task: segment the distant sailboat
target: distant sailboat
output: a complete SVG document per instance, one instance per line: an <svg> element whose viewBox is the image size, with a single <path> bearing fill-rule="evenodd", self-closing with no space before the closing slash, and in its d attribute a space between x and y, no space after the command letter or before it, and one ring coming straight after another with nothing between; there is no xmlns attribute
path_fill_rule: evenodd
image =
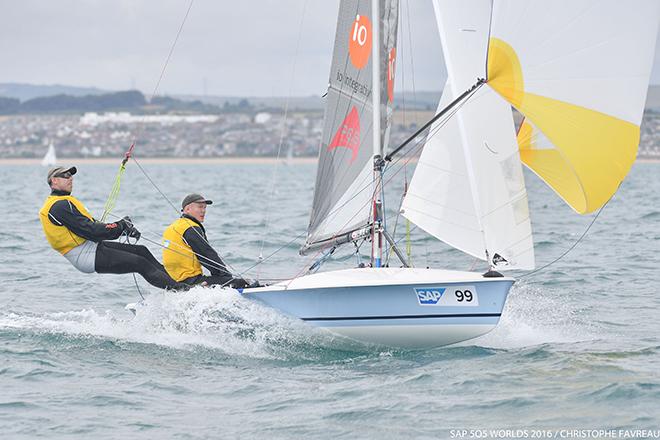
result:
<svg viewBox="0 0 660 440"><path fill-rule="evenodd" d="M55 149L53 144L52 141L49 145L49 147L47 152L43 158L41 162L42 167L43 166L52 166L56 165L57 161Z"/></svg>
<svg viewBox="0 0 660 440"><path fill-rule="evenodd" d="M293 147L291 144L288 149L287 154L285 160L285 165L289 166L293 165Z"/></svg>

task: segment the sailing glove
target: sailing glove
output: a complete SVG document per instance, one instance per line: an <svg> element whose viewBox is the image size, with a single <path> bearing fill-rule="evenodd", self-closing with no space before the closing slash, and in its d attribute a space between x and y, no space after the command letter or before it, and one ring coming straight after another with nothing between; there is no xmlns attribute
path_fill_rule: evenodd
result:
<svg viewBox="0 0 660 440"><path fill-rule="evenodd" d="M129 229L127 230L128 232L128 236L137 240L141 237L141 234L135 226L131 225Z"/></svg>
<svg viewBox="0 0 660 440"><path fill-rule="evenodd" d="M127 215L117 222L117 224L121 225L123 231L127 232L128 237L138 239L141 237L141 233L138 230L133 224L131 219Z"/></svg>

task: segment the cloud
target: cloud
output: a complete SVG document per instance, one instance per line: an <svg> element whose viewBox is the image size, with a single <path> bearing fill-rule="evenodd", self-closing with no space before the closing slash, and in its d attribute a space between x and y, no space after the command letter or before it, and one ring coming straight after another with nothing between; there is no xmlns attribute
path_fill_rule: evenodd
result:
<svg viewBox="0 0 660 440"><path fill-rule="evenodd" d="M169 50L190 2L182 0L62 0L45 2L38 0L0 0L0 82L18 82L88 86L119 90L135 86L147 94L153 90ZM245 96L285 96L291 91L293 95L323 94L326 89L339 1L291 0L266 0L243 2L196 0L160 87L160 93L182 93ZM401 0L404 26L400 35L400 52L406 58L398 64L408 82L407 89L412 89L407 23L413 23L410 32L415 45L412 50L416 90L440 90L444 84L445 72L431 2ZM660 83L660 71L657 58L651 82ZM299 31L302 36L297 56L296 47ZM294 61L296 66L295 79L290 80Z"/></svg>

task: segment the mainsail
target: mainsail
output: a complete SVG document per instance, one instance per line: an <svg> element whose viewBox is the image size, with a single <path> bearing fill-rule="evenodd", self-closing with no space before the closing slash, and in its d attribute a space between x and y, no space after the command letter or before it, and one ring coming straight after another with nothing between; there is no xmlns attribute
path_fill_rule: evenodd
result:
<svg viewBox="0 0 660 440"><path fill-rule="evenodd" d="M533 245L526 193L510 105L490 89L482 86L448 121L436 123L432 128L402 206L404 216L432 235L458 249L488 262L490 266L499 269L530 269L534 267ZM440 1L434 2L449 79L444 89L439 109L443 108L485 74L491 4L490 0Z"/></svg>
<svg viewBox="0 0 660 440"><path fill-rule="evenodd" d="M588 213L600 208L610 199L629 171L636 157L642 117L652 63L660 13L660 2L656 0L638 0L630 3L617 0L498 0L494 2L487 65L487 83L527 118L518 133L522 161L547 183L568 204L579 213Z"/></svg>
<svg viewBox="0 0 660 440"><path fill-rule="evenodd" d="M376 24L372 23L372 0L341 0L325 112L324 126L320 148L315 190L306 246L368 225L373 195L372 181L373 177L373 98L374 86L380 90L380 108L375 109L380 116L380 144L386 146L388 139L392 104L398 15L398 0L378 0L380 16ZM380 84L373 84L372 43L372 29L373 25L378 25L380 64L378 68Z"/></svg>

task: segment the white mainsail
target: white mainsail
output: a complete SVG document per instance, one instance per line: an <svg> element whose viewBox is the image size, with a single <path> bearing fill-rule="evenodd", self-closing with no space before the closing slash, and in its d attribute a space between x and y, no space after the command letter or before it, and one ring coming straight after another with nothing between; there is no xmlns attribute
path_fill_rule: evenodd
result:
<svg viewBox="0 0 660 440"><path fill-rule="evenodd" d="M446 122L438 122L432 129L402 206L405 217L439 239L462 251L488 262L490 266L499 270L514 269L532 269L534 265L533 243L524 181L510 105L490 89L482 87ZM486 58L490 20L490 0L471 0L459 2L435 0L434 4L448 72L449 80L445 87L439 108L443 107L485 75Z"/></svg>
<svg viewBox="0 0 660 440"><path fill-rule="evenodd" d="M323 133L320 148L315 190L306 246L322 241L367 225L370 221L371 201L373 197L373 153L374 137L372 128L374 123L373 95L377 87L380 97L380 108L375 112L380 121L380 145L387 145L393 96L394 61L398 15L398 0L378 0L379 18L375 24L371 21L372 9L372 0L341 0L325 112ZM381 79L378 84L373 84L372 26L378 26L379 60L376 77Z"/></svg>
<svg viewBox="0 0 660 440"><path fill-rule="evenodd" d="M56 165L57 161L55 149L53 143L51 142L48 149L41 162L42 167L43 166L52 166Z"/></svg>

